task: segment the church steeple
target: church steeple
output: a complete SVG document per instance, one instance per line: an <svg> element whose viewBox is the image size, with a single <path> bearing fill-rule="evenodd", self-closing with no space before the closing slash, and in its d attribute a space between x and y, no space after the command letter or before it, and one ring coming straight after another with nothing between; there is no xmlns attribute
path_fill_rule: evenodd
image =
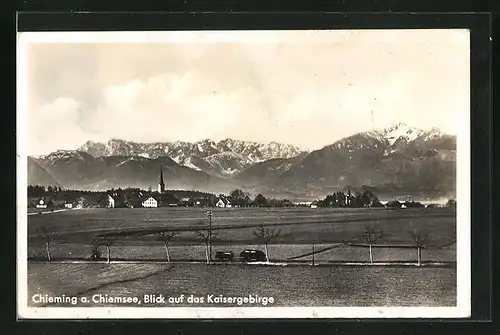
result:
<svg viewBox="0 0 500 335"><path fill-rule="evenodd" d="M163 169L161 165L160 174L160 180L158 186L158 191L159 193L163 193L165 190L165 184L163 178Z"/></svg>

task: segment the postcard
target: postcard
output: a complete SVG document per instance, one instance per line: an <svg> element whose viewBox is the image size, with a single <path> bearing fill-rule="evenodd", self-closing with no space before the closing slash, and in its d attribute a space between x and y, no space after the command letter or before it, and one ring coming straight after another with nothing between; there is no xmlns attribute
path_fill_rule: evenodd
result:
<svg viewBox="0 0 500 335"><path fill-rule="evenodd" d="M470 316L470 49L468 29L379 30L85 32L27 32L18 34L17 187L17 243L18 317L24 319L152 318L156 319L315 318L452 318Z"/></svg>

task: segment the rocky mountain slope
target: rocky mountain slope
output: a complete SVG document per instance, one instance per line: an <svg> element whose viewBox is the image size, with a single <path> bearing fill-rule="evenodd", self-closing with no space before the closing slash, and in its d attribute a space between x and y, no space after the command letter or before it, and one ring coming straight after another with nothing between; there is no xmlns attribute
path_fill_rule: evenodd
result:
<svg viewBox="0 0 500 335"><path fill-rule="evenodd" d="M203 171L216 176L230 176L241 171L252 164L272 159L294 157L303 152L297 147L290 145L273 142L266 144L228 139L216 142L209 139L193 143L180 141L172 142L140 143L117 139L113 139L106 143L99 143L88 141L77 150L90 154L95 157L120 156L139 156L154 159L166 156L171 158L179 164L196 170Z"/></svg>
<svg viewBox="0 0 500 335"><path fill-rule="evenodd" d="M34 184L55 184L67 188L102 189L113 187L157 187L160 166L164 166L164 177L168 188L184 188L218 192L224 192L239 187L249 191L275 195L297 196L306 195L312 197L322 196L327 193L348 188L353 190L370 188L379 195L388 197L407 194L418 196L454 196L456 179L456 137L441 133L438 129L424 130L416 129L404 124L397 124L382 130L359 133L339 140L318 150L309 153L292 146L278 143L262 144L227 139L219 142L207 140L194 143L180 142L142 144L114 139L105 144L88 142L76 151L60 151L38 158L31 157L28 162L29 183Z"/></svg>
<svg viewBox="0 0 500 335"><path fill-rule="evenodd" d="M427 194L446 195L455 193L456 153L456 137L441 133L437 128L429 131L418 130L403 124L398 124L383 130L359 133L340 140L319 150L311 152L299 164L279 175L267 189L271 191L296 191L305 190L322 193L347 187L357 188L363 185L373 187L381 193L394 194Z"/></svg>
<svg viewBox="0 0 500 335"><path fill-rule="evenodd" d="M227 191L233 186L226 181L209 175L203 172L194 170L180 165L168 157L164 156L153 159L137 156L110 156L96 157L84 152L75 150L73 151L58 151L45 156L30 159L28 163L28 171L33 171L33 166L40 166L51 175L56 177L59 185L65 188L91 190L100 190L119 187L138 187L144 189L152 188L156 190L159 179L160 169L163 168L164 181L169 189L196 189L212 191L217 191L221 188ZM29 174L28 179L30 184L47 184L39 179L39 174Z"/></svg>
<svg viewBox="0 0 500 335"><path fill-rule="evenodd" d="M37 159L28 156L28 183L35 184L44 185L48 185L61 187L61 185L42 165Z"/></svg>

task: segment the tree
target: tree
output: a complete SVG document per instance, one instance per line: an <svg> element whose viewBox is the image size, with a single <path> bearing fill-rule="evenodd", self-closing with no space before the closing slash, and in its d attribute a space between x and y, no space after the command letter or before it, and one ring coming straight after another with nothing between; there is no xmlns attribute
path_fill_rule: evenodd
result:
<svg viewBox="0 0 500 335"><path fill-rule="evenodd" d="M178 233L173 231L162 231L157 234L159 240L164 242L164 245L166 253L167 262L169 262L171 261L169 249L169 244L173 237L174 237L179 234Z"/></svg>
<svg viewBox="0 0 500 335"><path fill-rule="evenodd" d="M370 263L374 263L372 248L375 242L385 235L384 234L382 230L376 230L371 226L367 226L361 235L361 239L366 243L369 245Z"/></svg>
<svg viewBox="0 0 500 335"><path fill-rule="evenodd" d="M265 248L266 258L269 263L268 244L280 234L280 230L275 227L265 227L262 225L254 231L254 234L261 243L264 244Z"/></svg>
<svg viewBox="0 0 500 335"><path fill-rule="evenodd" d="M315 263L315 246L313 243L312 248L312 264L314 267Z"/></svg>
<svg viewBox="0 0 500 335"><path fill-rule="evenodd" d="M102 238L100 239L100 243L106 247L107 255L107 263L110 263L111 256L110 251L111 253L110 247L111 249L111 246L115 245L115 241L114 238L108 237L104 238Z"/></svg>
<svg viewBox="0 0 500 335"><path fill-rule="evenodd" d="M211 231L208 229L200 229L202 230L198 230L194 231L194 234L205 244L206 250L206 258L207 264L210 264L211 258L210 252L209 251L211 242L217 237L218 233L218 232Z"/></svg>
<svg viewBox="0 0 500 335"><path fill-rule="evenodd" d="M233 199L240 199L245 197L246 195L244 191L240 189L236 189L232 191L229 196Z"/></svg>
<svg viewBox="0 0 500 335"><path fill-rule="evenodd" d="M99 246L99 242L96 240L94 240L92 245L91 248L91 259L97 261L99 261L100 260L102 256Z"/></svg>
<svg viewBox="0 0 500 335"><path fill-rule="evenodd" d="M261 194L258 194L255 198L253 202L253 204L259 207L264 207L268 206L268 202L266 198Z"/></svg>
<svg viewBox="0 0 500 335"><path fill-rule="evenodd" d="M250 198L249 197L244 191L240 189L237 189L230 192L229 197L233 205L246 206L250 202Z"/></svg>
<svg viewBox="0 0 500 335"><path fill-rule="evenodd" d="M362 207L366 207L364 201L364 200L361 193L356 193L353 200L352 205L352 207L358 208Z"/></svg>
<svg viewBox="0 0 500 335"><path fill-rule="evenodd" d="M456 200L452 199L449 199L445 206L449 208L456 208L456 204L457 204Z"/></svg>
<svg viewBox="0 0 500 335"><path fill-rule="evenodd" d="M414 231L409 233L413 241L414 245L417 249L417 265L421 267L421 249L424 248L427 242L428 233L424 231Z"/></svg>
<svg viewBox="0 0 500 335"><path fill-rule="evenodd" d="M57 236L57 232L53 229L49 229L49 228L45 226L41 226L39 233L44 240L45 242L46 251L47 255L47 258L49 262L52 260L51 254L50 245L55 236Z"/></svg>

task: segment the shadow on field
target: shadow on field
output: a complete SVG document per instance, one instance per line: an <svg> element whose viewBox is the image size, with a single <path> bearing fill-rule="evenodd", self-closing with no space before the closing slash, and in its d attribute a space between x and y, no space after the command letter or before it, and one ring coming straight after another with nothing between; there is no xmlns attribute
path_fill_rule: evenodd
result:
<svg viewBox="0 0 500 335"><path fill-rule="evenodd" d="M78 297L94 292L96 292L102 289L118 284L122 284L139 281L140 280L148 279L157 275L164 273L169 272L176 267L172 264L169 268L163 269L141 276L117 280L104 283L81 291L75 292L74 296ZM40 304L39 307L46 307L52 304L49 303L44 304Z"/></svg>

